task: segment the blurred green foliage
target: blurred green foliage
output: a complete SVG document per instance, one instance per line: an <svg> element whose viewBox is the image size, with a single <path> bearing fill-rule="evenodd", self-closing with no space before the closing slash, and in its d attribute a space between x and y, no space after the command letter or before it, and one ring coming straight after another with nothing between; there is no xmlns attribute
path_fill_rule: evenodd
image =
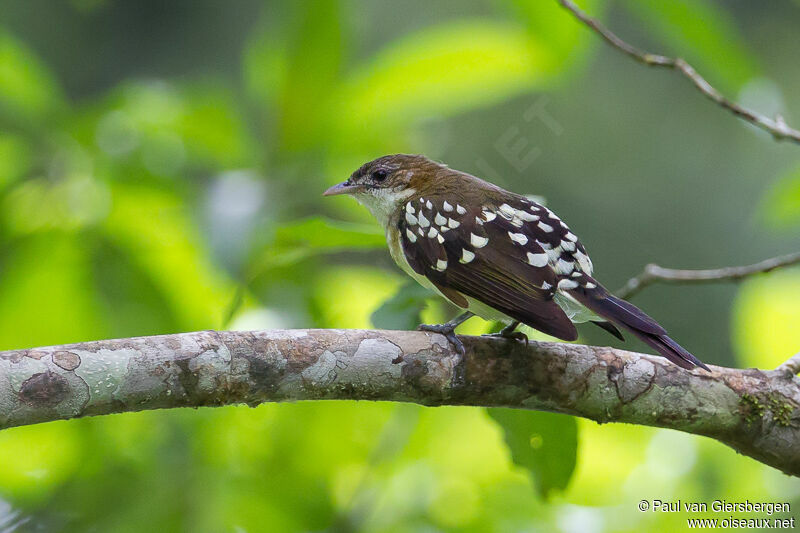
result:
<svg viewBox="0 0 800 533"><path fill-rule="evenodd" d="M499 423L503 429L505 438L515 463L528 469L532 474L539 492L545 498L555 489L562 490L566 488L575 468L578 440L577 420L573 417L543 412L527 412L521 410L493 408L487 410L490 417Z"/></svg>
<svg viewBox="0 0 800 533"><path fill-rule="evenodd" d="M373 312L370 318L375 327L386 329L414 329L422 323L421 315L426 305L426 301L429 296L428 291L417 283L412 281L405 284L390 298L384 301L382 305Z"/></svg>
<svg viewBox="0 0 800 533"><path fill-rule="evenodd" d="M341 180L366 160L390 152L422 152L524 193L542 194L581 234L611 288L649 261L687 267L742 263L798 247L799 204L796 147L777 144L708 104L682 81L650 73L613 52L553 2L526 0L391 3L326 0L312 3L241 0L234 10L214 1L134 2L98 0L49 3L5 1L0 51L0 349L214 328L325 327L407 328L447 319L452 310L412 284L390 263L380 229L348 198L321 199L323 188ZM0 431L0 530L21 531L610 531L681 528L682 516L641 514L634 507L641 498L787 500L800 505L800 484L709 440L647 428L599 425L553 414L360 402L309 403L130 414ZM686 56L714 85L790 115L800 104L795 93L765 90L764 75L788 85L797 61L772 54L782 28L793 31L800 19L797 9L702 2L596 1L580 4L647 48ZM776 365L799 347L800 274L795 269L747 281L742 288L653 288L642 296L642 306L661 318L682 342L709 362L763 366ZM540 151L523 171L513 159L532 147ZM492 327L474 318L461 331L482 334ZM529 112L546 104L549 118L536 123ZM589 342L616 342L581 329Z"/></svg>
<svg viewBox="0 0 800 533"><path fill-rule="evenodd" d="M782 176L766 197L761 210L761 217L770 228L792 231L800 225L800 166Z"/></svg>
<svg viewBox="0 0 800 533"><path fill-rule="evenodd" d="M675 0L667 3L655 0L626 1L626 6L646 25L663 44L665 49L662 53L668 55L679 55L691 63L720 89L733 90L739 87L758 74L757 62L739 37L734 19L723 7L709 0ZM719 61L722 56L725 60Z"/></svg>

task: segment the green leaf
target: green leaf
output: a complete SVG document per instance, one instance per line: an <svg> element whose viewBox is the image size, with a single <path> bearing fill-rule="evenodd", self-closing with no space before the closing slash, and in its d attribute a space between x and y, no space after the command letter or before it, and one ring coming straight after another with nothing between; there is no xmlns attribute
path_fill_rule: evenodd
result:
<svg viewBox="0 0 800 533"><path fill-rule="evenodd" d="M253 260L249 269L248 280L253 280L276 268L285 268L312 257L322 254L350 250L365 250L386 248L385 234L376 224L362 224L330 220L324 217L312 217L281 225L276 231L272 242Z"/></svg>
<svg viewBox="0 0 800 533"><path fill-rule="evenodd" d="M576 419L570 416L545 412L498 408L489 408L486 413L501 426L514 463L525 468L531 473L539 493L546 499L552 491L565 489L573 473L576 463L578 439L578 431Z"/></svg>
<svg viewBox="0 0 800 533"><path fill-rule="evenodd" d="M0 113L17 119L38 121L63 107L65 103L60 89L51 73L39 60L36 55L8 33L0 30Z"/></svg>
<svg viewBox="0 0 800 533"><path fill-rule="evenodd" d="M303 7L299 10L296 45L290 52L288 66L281 101L281 114L279 131L286 149L299 149L310 145L321 131L321 121L326 117L330 99L335 91L334 84L338 81L343 43L347 35L342 30L339 0L319 0L314 3L314 9Z"/></svg>
<svg viewBox="0 0 800 533"><path fill-rule="evenodd" d="M114 184L112 189L113 207L102 227L107 238L147 275L169 306L171 314L182 329L201 329L218 328L223 322L226 310L235 292L235 285L211 260L208 251L181 198L167 191L127 184Z"/></svg>
<svg viewBox="0 0 800 533"><path fill-rule="evenodd" d="M760 208L760 214L766 224L774 228L779 229L800 225L800 166L785 175L773 186L764 199Z"/></svg>
<svg viewBox="0 0 800 533"><path fill-rule="evenodd" d="M294 151L307 148L319 142L329 115L330 101L335 95L339 81L344 45L349 34L343 28L340 0L317 0L311 10L301 3L287 3L282 7L270 6L270 15L246 49L244 60L244 73L247 87L259 106L275 112L276 124L275 134L283 150ZM283 8L289 13L278 13Z"/></svg>
<svg viewBox="0 0 800 533"><path fill-rule="evenodd" d="M543 67L549 61L544 50L534 42L525 28L515 24L486 20L468 20L436 25L400 38L376 54L370 62L352 74L339 95L341 106L337 122L369 138L377 131L384 131L396 125L407 125L428 115L446 116L499 102L541 84L547 77Z"/></svg>
<svg viewBox="0 0 800 533"><path fill-rule="evenodd" d="M275 240L275 246L310 246L316 249L328 251L346 249L369 249L386 247L385 233L376 224L359 224L332 220L322 217L311 217L292 223L284 224L276 231Z"/></svg>
<svg viewBox="0 0 800 533"><path fill-rule="evenodd" d="M427 299L431 296L431 292L415 282L409 282L401 287L392 297L382 303L371 315L371 321L376 328L387 329L414 330L421 322L420 314L426 305Z"/></svg>
<svg viewBox="0 0 800 533"><path fill-rule="evenodd" d="M276 108L281 86L288 73L288 55L285 42L285 36L281 35L272 27L263 27L251 37L245 48L243 56L244 83L248 94L258 107L272 111Z"/></svg>
<svg viewBox="0 0 800 533"><path fill-rule="evenodd" d="M728 88L737 88L758 74L757 62L746 46L733 18L727 11L708 0L674 0L666 2L661 0L629 0L623 4L653 31L656 39L667 43L673 50L650 50L655 53L683 56L708 78L710 73L716 74Z"/></svg>

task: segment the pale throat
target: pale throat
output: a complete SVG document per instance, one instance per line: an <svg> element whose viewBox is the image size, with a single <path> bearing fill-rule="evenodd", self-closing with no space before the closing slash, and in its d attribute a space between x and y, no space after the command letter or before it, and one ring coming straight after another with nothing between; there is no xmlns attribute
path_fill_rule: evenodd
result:
<svg viewBox="0 0 800 533"><path fill-rule="evenodd" d="M372 189L370 192L358 193L352 195L357 201L366 207L381 225L385 229L388 225L390 218L395 211L402 206L404 202L416 192L415 189L406 188L401 190L379 189Z"/></svg>

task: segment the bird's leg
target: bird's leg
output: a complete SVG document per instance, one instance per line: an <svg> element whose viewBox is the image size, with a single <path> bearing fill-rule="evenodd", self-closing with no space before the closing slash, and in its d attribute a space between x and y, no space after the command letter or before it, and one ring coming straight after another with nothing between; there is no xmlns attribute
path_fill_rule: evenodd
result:
<svg viewBox="0 0 800 533"><path fill-rule="evenodd" d="M439 333L445 336L449 342L453 345L460 356L465 355L465 350L463 344L457 337L454 332L458 326L470 318L474 316L474 312L466 311L450 321L443 324L435 325L422 324L418 326L418 330Z"/></svg>
<svg viewBox="0 0 800 533"><path fill-rule="evenodd" d="M453 365L454 374L453 381L453 386L457 387L464 384L466 371L464 367L464 360L465 350L463 344L455 334L455 328L470 318L474 316L474 312L466 311L445 324L433 325L422 324L418 326L418 330L439 333L445 336L450 343L455 348L457 356Z"/></svg>
<svg viewBox="0 0 800 533"><path fill-rule="evenodd" d="M528 345L529 340L527 335L520 331L514 331L519 326L520 322L518 321L513 321L499 332L497 333L487 334L483 336L506 338L504 339L513 339L523 341Z"/></svg>

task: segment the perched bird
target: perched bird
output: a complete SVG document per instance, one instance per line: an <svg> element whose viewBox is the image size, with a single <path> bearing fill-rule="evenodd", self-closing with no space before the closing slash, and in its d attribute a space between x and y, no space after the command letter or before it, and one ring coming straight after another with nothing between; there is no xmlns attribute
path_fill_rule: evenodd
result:
<svg viewBox="0 0 800 533"><path fill-rule="evenodd" d="M421 325L420 329L443 333L463 355L463 346L454 333L455 327L473 315L509 324L499 334L505 337L521 336L513 330L521 323L563 340L571 341L579 337L574 323L591 321L621 339L620 328L628 331L677 365L687 369L706 366L667 335L662 327L637 307L612 295L594 278L592 262L575 234L548 208L527 198L419 155L396 154L385 156L364 164L345 181L326 190L324 196L349 194L366 207L385 229L389 248L394 261L415 280L467 312L443 325Z"/></svg>

